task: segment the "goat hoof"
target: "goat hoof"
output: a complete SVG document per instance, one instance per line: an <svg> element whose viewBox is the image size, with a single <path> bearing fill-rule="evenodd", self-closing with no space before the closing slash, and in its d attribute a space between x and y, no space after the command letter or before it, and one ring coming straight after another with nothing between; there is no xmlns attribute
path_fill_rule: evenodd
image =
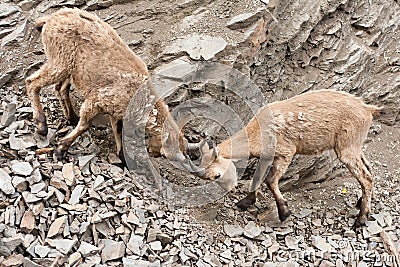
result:
<svg viewBox="0 0 400 267"><path fill-rule="evenodd" d="M62 161L64 159L66 155L66 151L58 148L54 150L54 154L57 160L58 161Z"/></svg>
<svg viewBox="0 0 400 267"><path fill-rule="evenodd" d="M279 218L281 222L283 222L292 214L290 210L288 209L284 210L286 211L278 212L279 214Z"/></svg>
<svg viewBox="0 0 400 267"><path fill-rule="evenodd" d="M362 198L359 198L355 206L358 210L359 209L361 208Z"/></svg>
<svg viewBox="0 0 400 267"><path fill-rule="evenodd" d="M248 197L246 197L242 199L236 203L236 206L243 211L247 210L247 208L255 203L255 200L247 198Z"/></svg>
<svg viewBox="0 0 400 267"><path fill-rule="evenodd" d="M68 123L72 126L77 126L79 122L80 118L75 114L71 116L72 117L68 119Z"/></svg>
<svg viewBox="0 0 400 267"><path fill-rule="evenodd" d="M38 122L37 125L37 134L39 134L41 136L46 137L48 133L48 129L47 124L46 122Z"/></svg>
<svg viewBox="0 0 400 267"><path fill-rule="evenodd" d="M357 230L356 229L366 225L366 219L361 219L361 217L357 217L357 218L354 224L353 225L353 230Z"/></svg>
<svg viewBox="0 0 400 267"><path fill-rule="evenodd" d="M128 167L127 166L124 154L122 150L118 153L119 159L123 162L120 164L124 167Z"/></svg>

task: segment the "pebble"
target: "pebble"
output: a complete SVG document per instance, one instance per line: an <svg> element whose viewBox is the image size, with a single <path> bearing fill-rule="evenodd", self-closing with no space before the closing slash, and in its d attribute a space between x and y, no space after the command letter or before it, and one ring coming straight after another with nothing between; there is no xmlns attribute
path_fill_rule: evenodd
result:
<svg viewBox="0 0 400 267"><path fill-rule="evenodd" d="M127 247L131 252L135 254L139 254L141 248L143 244L143 240L144 240L143 236L137 235L136 235L132 233L130 237L129 241L127 245Z"/></svg>
<svg viewBox="0 0 400 267"><path fill-rule="evenodd" d="M34 250L37 255L41 258L43 258L47 256L50 251L50 248L46 246L40 245L36 245Z"/></svg>
<svg viewBox="0 0 400 267"><path fill-rule="evenodd" d="M0 168L0 187L1 191L2 191L6 194L13 194L15 193L15 189L13 185L12 184L11 178L7 172Z"/></svg>
<svg viewBox="0 0 400 267"><path fill-rule="evenodd" d="M330 244L326 242L326 239L320 236L313 236L312 239L312 243L315 247L324 252L328 252L332 250L332 248Z"/></svg>
<svg viewBox="0 0 400 267"><path fill-rule="evenodd" d="M77 252L72 253L69 257L68 262L69 265L72 266L82 259L82 257L81 253L77 251Z"/></svg>
<svg viewBox="0 0 400 267"><path fill-rule="evenodd" d="M235 237L240 236L242 235L244 231L242 227L234 225L226 224L224 224L224 230L227 235L232 238Z"/></svg>
<svg viewBox="0 0 400 267"><path fill-rule="evenodd" d="M8 103L6 107L4 112L3 113L2 117L1 115L0 123L2 126L7 127L15 120L16 104L17 103Z"/></svg>
<svg viewBox="0 0 400 267"><path fill-rule="evenodd" d="M73 205L75 205L79 203L81 195L85 187L84 185L76 185L71 194L71 196L68 202L68 204Z"/></svg>
<svg viewBox="0 0 400 267"><path fill-rule="evenodd" d="M30 233L35 227L35 218L32 210L26 210L22 218L20 225L21 230L27 233Z"/></svg>
<svg viewBox="0 0 400 267"><path fill-rule="evenodd" d="M87 242L83 241L82 241L79 246L78 251L83 257L86 257L99 251L99 249L98 247L91 244Z"/></svg>
<svg viewBox="0 0 400 267"><path fill-rule="evenodd" d="M262 231L253 221L249 221L244 228L244 235L250 238L254 238L260 235Z"/></svg>
<svg viewBox="0 0 400 267"><path fill-rule="evenodd" d="M78 159L79 164L78 164L80 169L82 169L96 156L93 154L90 155L77 157L79 158Z"/></svg>
<svg viewBox="0 0 400 267"><path fill-rule="evenodd" d="M28 176L32 174L33 170L32 166L27 162L17 162L19 161L15 162L11 165L11 170L12 168L13 173L17 175Z"/></svg>
<svg viewBox="0 0 400 267"><path fill-rule="evenodd" d="M367 228L367 230L371 236L379 234L382 230L383 229L380 225L379 227L378 221L368 221L366 222Z"/></svg>
<svg viewBox="0 0 400 267"><path fill-rule="evenodd" d="M122 241L118 242L113 240L105 239L100 240L99 246L100 245L104 245L104 247L101 252L101 258L103 263L107 262L108 261L118 259L123 257L125 253L125 245Z"/></svg>
<svg viewBox="0 0 400 267"><path fill-rule="evenodd" d="M2 262L1 265L3 267L15 267L22 266L24 258L25 257L21 254L15 254L13 255Z"/></svg>
<svg viewBox="0 0 400 267"><path fill-rule="evenodd" d="M149 243L150 248L155 251L161 251L162 249L162 245L160 241L156 241Z"/></svg>
<svg viewBox="0 0 400 267"><path fill-rule="evenodd" d="M75 178L74 167L72 163L66 163L68 164L64 164L62 168L62 173L64 180L65 178L65 183L69 186L71 186L75 184Z"/></svg>
<svg viewBox="0 0 400 267"><path fill-rule="evenodd" d="M51 224L47 234L47 238L50 238L62 233L63 232L63 228L66 222L67 218L65 215L54 220L52 224Z"/></svg>

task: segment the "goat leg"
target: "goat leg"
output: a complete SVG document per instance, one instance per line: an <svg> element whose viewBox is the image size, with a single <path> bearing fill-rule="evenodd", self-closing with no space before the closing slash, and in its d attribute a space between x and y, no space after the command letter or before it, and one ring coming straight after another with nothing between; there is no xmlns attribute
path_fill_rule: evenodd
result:
<svg viewBox="0 0 400 267"><path fill-rule="evenodd" d="M45 86L53 84L61 80L65 80L63 78L66 74L65 68L58 68L45 63L40 69L26 79L26 86L27 94L33 108L33 117L37 126L37 133L42 136L46 136L48 132L48 128L45 115L43 111L43 108L40 102L40 89Z"/></svg>
<svg viewBox="0 0 400 267"><path fill-rule="evenodd" d="M373 179L371 174L368 169L368 166L363 162L362 158L361 153L358 155L354 155L354 151L358 151L353 148L348 148L337 152L339 159L345 164L348 169L352 174L357 179L361 186L362 192L362 196L360 201L360 211L358 216L352 228L357 228L366 224L367 218L370 211L370 204L372 195L373 187ZM361 148L357 149L361 152Z"/></svg>
<svg viewBox="0 0 400 267"><path fill-rule="evenodd" d="M90 128L92 119L100 112L93 103L89 100L85 100L81 107L80 112L80 119L78 125L65 137L60 141L58 146L54 153L57 159L57 160L61 161L65 156L69 148L76 139L80 135Z"/></svg>
<svg viewBox="0 0 400 267"><path fill-rule="evenodd" d="M275 199L278 211L279 218L281 222L285 221L291 214L291 212L288 207L287 202L283 197L279 189L279 180L285 172L291 161L294 155L289 152L294 150L294 149L286 151L285 156L281 155L276 155L274 159L272 168L268 174L266 180L268 187L273 194Z"/></svg>

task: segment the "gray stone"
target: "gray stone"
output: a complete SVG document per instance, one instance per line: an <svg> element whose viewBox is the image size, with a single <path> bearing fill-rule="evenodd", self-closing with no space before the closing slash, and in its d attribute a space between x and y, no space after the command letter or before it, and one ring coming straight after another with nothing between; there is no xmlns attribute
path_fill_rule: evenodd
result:
<svg viewBox="0 0 400 267"><path fill-rule="evenodd" d="M14 194L15 192L15 188L13 187L11 178L8 174L8 173L4 171L4 170L0 168L0 187L1 191L2 191L6 194Z"/></svg>
<svg viewBox="0 0 400 267"><path fill-rule="evenodd" d="M1 125L7 127L15 120L16 104L17 103L10 103L6 105L5 109L1 118L0 123Z"/></svg>
<svg viewBox="0 0 400 267"><path fill-rule="evenodd" d="M26 191L22 192L22 195L26 203L32 203L42 200L42 199L36 196L36 195Z"/></svg>
<svg viewBox="0 0 400 267"><path fill-rule="evenodd" d="M104 177L101 175L97 175L97 176L94 182L93 183L93 189L95 189L104 183Z"/></svg>
<svg viewBox="0 0 400 267"><path fill-rule="evenodd" d="M160 267L161 265L160 260L157 260L152 262L144 260L138 259L123 258L122 260L123 264L124 267Z"/></svg>
<svg viewBox="0 0 400 267"><path fill-rule="evenodd" d="M37 183L30 186L31 192L32 194L36 194L43 190L45 190L46 186L47 185L43 182L39 182L41 183Z"/></svg>
<svg viewBox="0 0 400 267"><path fill-rule="evenodd" d="M38 238L32 242L26 250L32 257L37 257L37 255L35 253L35 248L36 246L39 242L39 238Z"/></svg>
<svg viewBox="0 0 400 267"><path fill-rule="evenodd" d="M28 183L24 177L18 176L14 176L12 179L12 183L14 187L18 192L22 192L27 190L28 184Z"/></svg>
<svg viewBox="0 0 400 267"><path fill-rule="evenodd" d="M63 228L66 222L67 218L67 216L61 216L53 221L53 222L50 226L48 231L47 238L50 238L55 236L63 232Z"/></svg>
<svg viewBox="0 0 400 267"><path fill-rule="evenodd" d="M50 144L50 140L52 140L53 139L55 134L57 131L54 129L50 128L49 127L47 136L45 138L41 137L36 138L36 144L38 148L48 148L49 144Z"/></svg>
<svg viewBox="0 0 400 267"><path fill-rule="evenodd" d="M80 156L78 159L78 164L80 169L83 169L95 156L95 154L91 154L91 155L84 156Z"/></svg>
<svg viewBox="0 0 400 267"><path fill-rule="evenodd" d="M22 254L15 254L9 257L1 263L1 266L4 267L14 267L21 266L24 258Z"/></svg>
<svg viewBox="0 0 400 267"><path fill-rule="evenodd" d="M68 262L69 266L72 266L80 260L81 260L82 257L80 252L75 252L69 256Z"/></svg>
<svg viewBox="0 0 400 267"><path fill-rule="evenodd" d="M261 230L253 221L249 221L244 228L244 235L250 238L253 238L259 236L261 234Z"/></svg>
<svg viewBox="0 0 400 267"><path fill-rule="evenodd" d="M32 166L27 162L17 162L19 161L15 162L11 165L11 170L12 168L13 173L17 175L28 176L32 174L33 170Z"/></svg>
<svg viewBox="0 0 400 267"><path fill-rule="evenodd" d="M27 21L25 20L22 24L17 27L13 32L9 34L5 37L2 40L1 46L3 47L6 46L13 44L17 44L18 42L22 41L23 38L26 30L27 25Z"/></svg>
<svg viewBox="0 0 400 267"><path fill-rule="evenodd" d="M26 210L22 218L20 225L21 230L27 233L31 232L34 228L35 224L35 218L32 210L28 209L30 210Z"/></svg>
<svg viewBox="0 0 400 267"><path fill-rule="evenodd" d="M83 185L77 185L73 190L71 194L71 196L68 203L71 205L74 205L79 203L80 199L80 197L83 191L85 186Z"/></svg>
<svg viewBox="0 0 400 267"><path fill-rule="evenodd" d="M40 245L36 245L34 250L37 255L41 258L43 258L47 256L50 251L50 248L46 246Z"/></svg>
<svg viewBox="0 0 400 267"><path fill-rule="evenodd" d="M326 239L321 237L322 236L312 236L312 243L315 247L324 252L328 252L332 250L332 248L330 244L326 242Z"/></svg>
<svg viewBox="0 0 400 267"><path fill-rule="evenodd" d="M182 51L187 52L192 59L198 60L202 58L206 60L210 60L218 53L225 49L227 42L221 37L214 37L207 35L203 35L193 34L183 39L179 39L172 44L172 45L167 47L165 51L166 54L174 54Z"/></svg>
<svg viewBox="0 0 400 267"><path fill-rule="evenodd" d="M220 256L224 258L229 260L232 259L231 251L228 249L225 250L225 251L220 254Z"/></svg>
<svg viewBox="0 0 400 267"><path fill-rule="evenodd" d="M371 217L373 217L376 221L377 219L377 221L381 227L385 227L386 226L385 219L385 215L384 213L380 213L378 214L372 214Z"/></svg>
<svg viewBox="0 0 400 267"><path fill-rule="evenodd" d="M157 74L155 81L155 84L157 85L158 80L163 81L165 77L171 79L180 81L184 81L188 79L188 76L196 71L196 64L191 63L187 58L188 57L181 57L167 64L162 65L155 70ZM161 86L154 86L156 87L156 88Z"/></svg>
<svg viewBox="0 0 400 267"><path fill-rule="evenodd" d="M6 247L12 252L14 252L17 246L21 245L22 244L24 240L23 235L19 233L11 237L5 237L1 238L1 241L5 247Z"/></svg>
<svg viewBox="0 0 400 267"><path fill-rule="evenodd" d="M306 209L308 208L304 208L298 213L293 215L296 217L300 219L304 218L308 216L312 213L312 210Z"/></svg>
<svg viewBox="0 0 400 267"><path fill-rule="evenodd" d="M28 248L36 238L34 235L30 234L26 234L24 239L23 246L26 248Z"/></svg>
<svg viewBox="0 0 400 267"><path fill-rule="evenodd" d="M87 242L83 241L82 241L79 248L78 247L78 252L80 252L84 258L90 255L98 252L99 250L99 248Z"/></svg>
<svg viewBox="0 0 400 267"><path fill-rule="evenodd" d="M296 250L299 249L298 244L300 240L301 239L288 235L286 235L285 238L285 242L286 246L290 249Z"/></svg>
<svg viewBox="0 0 400 267"><path fill-rule="evenodd" d="M41 1L39 0L24 0L17 5L20 6L22 10L27 11L31 10L34 7L38 5Z"/></svg>
<svg viewBox="0 0 400 267"><path fill-rule="evenodd" d="M38 183L42 181L42 176L40 172L39 168L38 168L34 170L31 175L26 178L29 184L32 185Z"/></svg>
<svg viewBox="0 0 400 267"><path fill-rule="evenodd" d="M92 11L109 7L113 4L113 0L90 0L86 2L86 5L85 10Z"/></svg>
<svg viewBox="0 0 400 267"><path fill-rule="evenodd" d="M20 68L16 68L9 70L5 73L0 75L0 88L2 87L14 78L17 73L19 72ZM8 35L10 35L10 33L5 34Z"/></svg>
<svg viewBox="0 0 400 267"><path fill-rule="evenodd" d="M5 29L0 31L0 39L1 39L12 32L14 30L12 29ZM10 75L6 76L6 74L0 76L0 85L3 82L2 79L4 76L4 80L5 80L3 85L9 81L12 77Z"/></svg>
<svg viewBox="0 0 400 267"><path fill-rule="evenodd" d="M46 241L50 246L54 247L60 252L66 255L70 252L73 246L77 243L77 239L72 239L74 240L68 239L46 239Z"/></svg>
<svg viewBox="0 0 400 267"><path fill-rule="evenodd" d="M42 267L42 265L36 263L30 260L29 258L25 257L23 260L23 266L26 267Z"/></svg>
<svg viewBox="0 0 400 267"><path fill-rule="evenodd" d="M128 249L135 254L139 255L140 250L143 244L143 240L144 238L142 236L136 235L132 233L131 235L128 243L127 246Z"/></svg>
<svg viewBox="0 0 400 267"><path fill-rule="evenodd" d="M169 244L173 241L173 237L165 233L161 233L157 234L157 239L161 242L164 247L168 244Z"/></svg>
<svg viewBox="0 0 400 267"><path fill-rule="evenodd" d="M156 241L149 243L150 248L155 251L161 251L162 249L162 245L160 241Z"/></svg>
<svg viewBox="0 0 400 267"><path fill-rule="evenodd" d="M65 178L65 183L69 186L71 186L75 184L75 176L73 163L66 163L68 164L64 164L62 168L62 173L64 180Z"/></svg>
<svg viewBox="0 0 400 267"><path fill-rule="evenodd" d="M230 20L228 21L227 26L228 28L236 30L237 29L245 28L256 22L262 15L262 10L257 10L259 11L240 14L234 17Z"/></svg>
<svg viewBox="0 0 400 267"><path fill-rule="evenodd" d="M10 148L14 150L24 150L31 147L35 146L36 144L35 140L29 137L32 137L32 134L31 136L27 135L22 138L15 137L15 135L13 132L9 137Z"/></svg>
<svg viewBox="0 0 400 267"><path fill-rule="evenodd" d="M5 3L2 2L0 5L0 18L3 18L11 15L19 11L18 10L14 5L13 5Z"/></svg>
<svg viewBox="0 0 400 267"><path fill-rule="evenodd" d="M118 242L113 240L107 239L101 239L99 243L100 245L104 245L104 246L101 252L101 258L103 263L104 263L108 261L118 259L123 257L125 253L125 245L122 241Z"/></svg>
<svg viewBox="0 0 400 267"><path fill-rule="evenodd" d="M224 224L224 230L227 235L232 238L235 237L239 236L243 234L243 228L240 226L232 225L228 224Z"/></svg>
<svg viewBox="0 0 400 267"><path fill-rule="evenodd" d="M379 234L382 230L383 228L380 226L379 225L377 221L367 221L366 224L367 227L366 228L368 232L372 235L374 235Z"/></svg>

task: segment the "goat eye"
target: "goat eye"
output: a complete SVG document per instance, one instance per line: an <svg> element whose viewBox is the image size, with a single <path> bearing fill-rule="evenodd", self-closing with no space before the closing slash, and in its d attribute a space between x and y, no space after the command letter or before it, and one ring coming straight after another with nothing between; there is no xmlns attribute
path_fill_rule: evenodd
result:
<svg viewBox="0 0 400 267"><path fill-rule="evenodd" d="M214 178L215 179L219 179L221 177L221 173L220 175L219 173L215 175Z"/></svg>

